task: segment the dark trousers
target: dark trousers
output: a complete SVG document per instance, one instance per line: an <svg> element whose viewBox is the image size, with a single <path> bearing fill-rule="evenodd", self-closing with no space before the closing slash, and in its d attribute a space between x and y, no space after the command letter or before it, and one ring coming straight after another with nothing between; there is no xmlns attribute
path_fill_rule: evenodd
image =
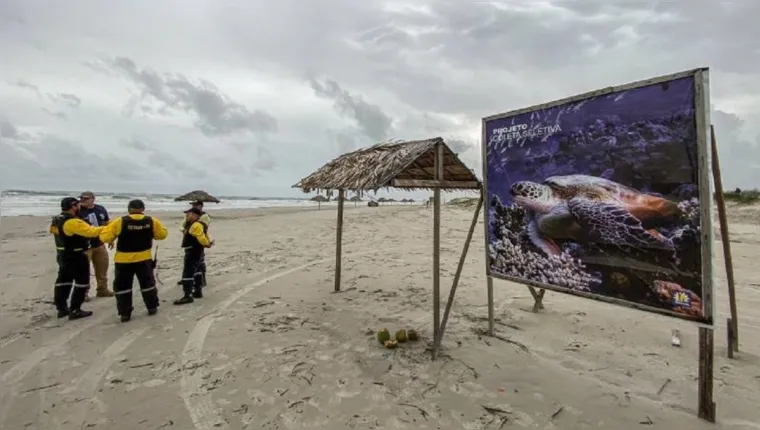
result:
<svg viewBox="0 0 760 430"><path fill-rule="evenodd" d="M79 310L89 290L90 284L90 264L85 252L65 253L59 252L57 257L58 267L58 274L55 282L54 299L57 310L63 312L69 310Z"/></svg>
<svg viewBox="0 0 760 430"><path fill-rule="evenodd" d="M182 283L183 291L186 296L190 296L194 290L201 291L203 284L203 273L201 270L201 264L204 259L204 252L190 251L186 251L184 257L182 276Z"/></svg>
<svg viewBox="0 0 760 430"><path fill-rule="evenodd" d="M199 271L201 272L202 286L205 287L207 286L206 277L206 267L205 256L205 252L204 252L201 257L199 264Z"/></svg>
<svg viewBox="0 0 760 430"><path fill-rule="evenodd" d="M142 262L130 263L115 263L114 282L113 286L116 300L117 310L119 315L131 315L133 308L133 282L135 277L137 278L143 301L147 309L156 309L159 305L159 301L153 267L151 259Z"/></svg>

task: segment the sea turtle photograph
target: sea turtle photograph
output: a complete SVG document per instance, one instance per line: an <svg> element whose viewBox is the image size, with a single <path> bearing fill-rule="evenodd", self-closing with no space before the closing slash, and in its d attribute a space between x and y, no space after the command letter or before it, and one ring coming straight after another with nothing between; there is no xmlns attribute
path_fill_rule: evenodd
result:
<svg viewBox="0 0 760 430"><path fill-rule="evenodd" d="M526 210L528 235L534 244L548 255L558 255L561 251L553 239L570 239L580 243L594 242L603 244L628 246L634 248L654 248L674 250L672 239L662 235L654 228L655 224L679 219L683 213L677 204L661 197L646 194L607 179L585 175L568 175L547 177L542 183L527 181L516 182L509 189L516 203Z"/></svg>
<svg viewBox="0 0 760 430"><path fill-rule="evenodd" d="M485 121L485 150L489 275L557 290L609 297L689 317L701 317L702 293L700 177L693 78L682 78L665 85L652 85ZM662 285L681 293L664 295Z"/></svg>

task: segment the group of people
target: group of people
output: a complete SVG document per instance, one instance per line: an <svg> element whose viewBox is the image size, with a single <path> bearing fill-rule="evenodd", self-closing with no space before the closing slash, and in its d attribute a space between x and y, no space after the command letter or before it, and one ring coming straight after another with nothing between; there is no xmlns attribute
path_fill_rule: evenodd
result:
<svg viewBox="0 0 760 430"><path fill-rule="evenodd" d="M145 215L145 203L140 199L131 200L127 205L128 215L111 220L106 209L95 203L95 195L91 192L83 192L79 198L67 197L60 201L61 213L53 218L50 227L50 233L54 235L57 253L58 273L55 283L54 300L59 318L67 317L72 320L88 317L94 313L81 308L84 302L89 301L90 275L90 263L94 266L97 285L96 297L115 297L117 311L122 322L130 321L133 310L132 287L136 276L143 300L149 315L156 315L159 305L155 273L157 262L153 255L153 240L165 240L169 232L157 217ZM203 289L206 285L205 249L213 246L214 242L209 237L210 216L203 211L203 202L196 200L186 212L180 228L183 235L181 246L185 250L181 281L183 296L173 302L176 306L191 303L196 299L203 297ZM112 250L115 246L113 291L108 289L107 274L109 262L109 254L106 245Z"/></svg>

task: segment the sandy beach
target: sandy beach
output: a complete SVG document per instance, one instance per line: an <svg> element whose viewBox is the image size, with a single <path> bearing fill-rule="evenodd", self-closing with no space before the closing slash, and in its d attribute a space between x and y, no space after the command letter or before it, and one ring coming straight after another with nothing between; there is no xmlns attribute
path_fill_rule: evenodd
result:
<svg viewBox="0 0 760 430"><path fill-rule="evenodd" d="M697 419L697 327L693 324L579 298L547 292L542 312L531 313L533 301L526 287L495 280L497 338L484 336L487 326L486 289L482 223L477 227L438 361L432 362L426 349L432 337L432 210L419 206L356 207L346 205L342 293L333 293L336 210L273 209L214 211L211 232L217 245L206 253L210 281L204 298L181 308L170 304L178 295L181 258L177 215L157 214L170 228L170 237L160 244L159 268L161 308L157 316L147 317L138 293L132 322L120 324L112 298L95 298L85 306L96 314L80 321L56 320L51 293L56 269L52 239L46 231L49 217L3 217L0 281L0 429L307 429L488 429L511 428L564 429L760 429L760 271L757 267L760 244L759 208L731 208L731 227L740 323L741 351L733 361L726 358L725 322L728 306L720 242L716 242L717 306L714 389L718 422L713 426ZM445 206L442 215L442 298L447 296L472 215L472 210ZM417 328L423 339L389 351L376 342L376 329ZM671 329L681 330L683 346L675 349L670 342Z"/></svg>

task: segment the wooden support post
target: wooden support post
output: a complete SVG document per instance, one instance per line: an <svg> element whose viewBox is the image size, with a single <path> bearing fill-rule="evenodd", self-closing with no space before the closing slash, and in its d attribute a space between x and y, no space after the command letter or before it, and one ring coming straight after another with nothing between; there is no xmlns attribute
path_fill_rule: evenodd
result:
<svg viewBox="0 0 760 430"><path fill-rule="evenodd" d="M546 289L541 289L538 291L533 287L528 286L529 290L534 299L534 306L531 312L537 313L541 309L545 309L542 301L545 294Z"/></svg>
<svg viewBox="0 0 760 430"><path fill-rule="evenodd" d="M345 194L344 190L340 188L338 199L337 224L336 239L336 253L335 276L335 282L334 291L339 292L341 287L342 251L342 241L343 219L344 200Z"/></svg>
<svg viewBox="0 0 760 430"><path fill-rule="evenodd" d="M495 317L494 306L493 283L493 278L487 275L487 289L488 311L488 334L492 337L494 334Z"/></svg>
<svg viewBox="0 0 760 430"><path fill-rule="evenodd" d="M493 278L489 276L490 266L489 250L490 242L490 228L488 220L488 210L485 202L487 194L485 182L481 191L481 198L483 201L483 213L484 235L485 259L485 270L487 285L487 297L488 319L488 336L494 336L494 318L495 320L494 309Z"/></svg>
<svg viewBox="0 0 760 430"><path fill-rule="evenodd" d="M716 407L713 401L713 383L714 333L712 328L699 327L699 363L698 416L702 419L711 423L715 423Z"/></svg>
<svg viewBox="0 0 760 430"><path fill-rule="evenodd" d="M734 340L733 329L733 325L732 320L728 317L726 326L727 332L727 357L732 360L734 357L735 348L733 344Z"/></svg>
<svg viewBox="0 0 760 430"><path fill-rule="evenodd" d="M449 294L448 300L445 307L437 339L435 341L435 350L440 347L448 319L451 310L460 278L472 238L475 229L483 202L483 195L481 193L468 233L452 284Z"/></svg>
<svg viewBox="0 0 760 430"><path fill-rule="evenodd" d="M726 273L731 317L730 322L732 325L730 334L734 337L727 342L732 347L734 352L739 352L738 321L737 308L735 290L735 284L730 239L723 190L720 166L714 127L710 125L711 139L712 170L715 192L716 203L718 212Z"/></svg>
<svg viewBox="0 0 760 430"><path fill-rule="evenodd" d="M435 360L437 356L437 344L435 340L439 338L440 320L440 234L441 200L441 192L440 188L435 188L434 191L433 250L433 306L434 342L432 353L432 359ZM435 180L440 181L444 179L444 146L438 143L435 148Z"/></svg>

